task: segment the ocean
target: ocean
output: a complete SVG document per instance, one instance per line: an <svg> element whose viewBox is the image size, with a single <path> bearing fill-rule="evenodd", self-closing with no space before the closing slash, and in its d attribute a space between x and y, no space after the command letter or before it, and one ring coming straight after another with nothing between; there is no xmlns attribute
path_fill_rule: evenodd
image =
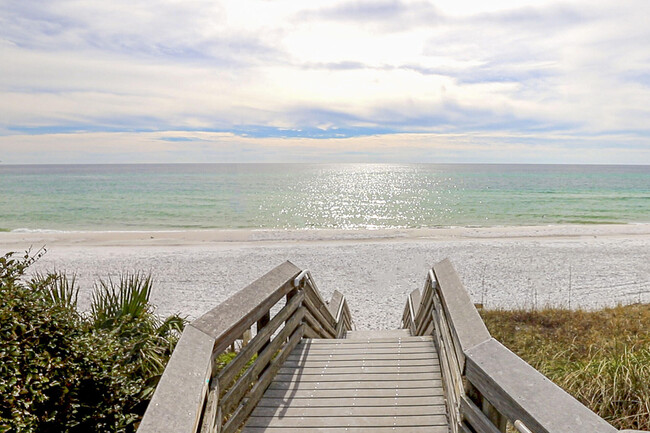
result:
<svg viewBox="0 0 650 433"><path fill-rule="evenodd" d="M134 164L130 165L0 165L0 231L34 231L49 230L72 231L232 229L368 229L527 225L622 223L650 223L650 166L533 165L457 164Z"/></svg>

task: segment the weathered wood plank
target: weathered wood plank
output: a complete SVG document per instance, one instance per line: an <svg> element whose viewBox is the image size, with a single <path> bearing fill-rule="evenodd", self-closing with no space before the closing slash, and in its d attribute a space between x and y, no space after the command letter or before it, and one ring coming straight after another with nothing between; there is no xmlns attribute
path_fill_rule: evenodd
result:
<svg viewBox="0 0 650 433"><path fill-rule="evenodd" d="M460 423L462 424L458 426L458 429L460 433L474 433L467 425L466 423Z"/></svg>
<svg viewBox="0 0 650 433"><path fill-rule="evenodd" d="M419 324L425 316L424 307L426 305L430 302L430 298L432 291L433 287L431 281L427 278L424 285L421 295L419 305L416 306L415 311L415 317L416 325L420 325Z"/></svg>
<svg viewBox="0 0 650 433"><path fill-rule="evenodd" d="M300 272L299 268L287 261L267 273L196 320L191 324L196 328L215 339L214 352L220 352L227 348L230 344L265 314L283 297L293 289L293 280Z"/></svg>
<svg viewBox="0 0 650 433"><path fill-rule="evenodd" d="M404 405L398 406L361 406L355 405L355 399L345 400L342 399L340 405L335 407L293 406L287 406L271 407L258 405L251 415L253 417L334 417L367 417L380 416L384 417L413 416L440 415L445 415L445 409L444 405L430 406L419 405L415 406Z"/></svg>
<svg viewBox="0 0 650 433"><path fill-rule="evenodd" d="M218 415L219 411L218 406L219 388L217 382L213 380L210 386L210 390L208 396L205 406L205 410L202 419L200 433L215 433L217 429L217 424L221 425L221 420Z"/></svg>
<svg viewBox="0 0 650 433"><path fill-rule="evenodd" d="M417 314L417 310L419 307L421 299L421 293L419 289L415 289L409 294L410 306L411 311L410 312L411 316L414 320Z"/></svg>
<svg viewBox="0 0 650 433"><path fill-rule="evenodd" d="M353 329L352 324L353 324L352 317L346 301L344 305L342 320L343 320L345 324L345 328L348 330L352 330Z"/></svg>
<svg viewBox="0 0 650 433"><path fill-rule="evenodd" d="M364 347L371 343L373 346L382 347L384 344L389 347L394 347L400 345L413 345L411 344L423 345L423 343L428 343L430 347L433 340L431 336L424 336L412 337L405 334L399 337L393 337L365 339L363 338L357 337L349 339L337 339L317 340L301 343L301 345L311 345L311 347L320 346L330 347L335 346L342 346L349 347L360 346ZM360 331L351 331L350 334L352 334Z"/></svg>
<svg viewBox="0 0 650 433"><path fill-rule="evenodd" d="M264 371L271 360L278 350L284 350L286 339L293 334L296 329L301 326L303 315L305 310L301 308L287 321L285 325L275 338L264 349L246 371L225 394L222 398L220 404L225 414L229 413L238 405L240 401L247 392L251 384L255 382L260 374Z"/></svg>
<svg viewBox="0 0 650 433"><path fill-rule="evenodd" d="M432 297L432 290L429 290L426 298L422 298L427 302L424 304L422 304L420 309L416 329L416 335L426 335L426 329L430 326L431 322L431 312L433 305L431 301Z"/></svg>
<svg viewBox="0 0 650 433"><path fill-rule="evenodd" d="M488 418L497 428L501 433L506 433L507 425L507 418L502 414L485 398L481 394L481 407L482 411ZM515 424L522 422L520 421L515 421Z"/></svg>
<svg viewBox="0 0 650 433"><path fill-rule="evenodd" d="M373 345L369 347L365 347L366 353L418 353L422 352L433 351L434 347L432 341L428 341L426 342L418 342L398 344L389 343ZM309 346L308 349L311 353L317 354L330 353L359 353L364 351L364 345L351 345L339 344L327 345L315 344ZM306 345L302 345L302 347L306 347Z"/></svg>
<svg viewBox="0 0 650 433"><path fill-rule="evenodd" d="M496 340L491 339L466 351L466 377L499 411L511 420L521 419L534 433L557 433L570 431L574 433L613 433L618 431L544 376Z"/></svg>
<svg viewBox="0 0 650 433"><path fill-rule="evenodd" d="M328 305L331 314L334 318L336 322L340 322L343 313L344 297L339 291L335 290L332 295L332 296Z"/></svg>
<svg viewBox="0 0 650 433"><path fill-rule="evenodd" d="M395 427L391 426L380 427L375 426L371 427L312 427L308 430L311 433L395 433ZM404 426L399 428L399 433L448 433L447 426ZM292 428L283 427L245 427L241 433L261 433L266 432L271 433L288 432L303 433L306 431L300 427Z"/></svg>
<svg viewBox="0 0 650 433"><path fill-rule="evenodd" d="M269 325L271 319L270 315L270 311L268 311L260 317L257 321L256 326L258 333ZM259 350L258 352L262 351L265 347L269 344L270 336L267 336L261 345ZM249 331L249 335L250 333L250 329Z"/></svg>
<svg viewBox="0 0 650 433"><path fill-rule="evenodd" d="M334 329L336 325L336 319L332 314L327 304L318 291L309 285L306 285L304 289L306 294L306 299L313 303L317 307L318 311L323 317L326 323Z"/></svg>
<svg viewBox="0 0 650 433"><path fill-rule="evenodd" d="M356 360L370 360L393 359L403 360L422 359L432 360L438 358L436 354L427 352L421 352L419 353L402 353L398 355L387 353L371 353L363 354L363 353L343 355L344 354L337 354L336 359L339 360L347 360L351 361ZM309 356L310 360L319 361L333 359L330 354L316 355L314 354ZM292 354L289 358L289 360L296 361L302 361L306 355L298 353L299 354Z"/></svg>
<svg viewBox="0 0 650 433"><path fill-rule="evenodd" d="M306 366L302 367L288 366L286 364L280 369L279 374L310 375L319 375L330 374L334 375L345 374L354 374L358 375L373 374L391 374L414 373L427 373L440 372L440 366L431 364L427 365L406 366L398 365L388 366L384 365L374 366L370 366L360 365L352 367L333 367L329 366L319 367L314 367Z"/></svg>
<svg viewBox="0 0 650 433"><path fill-rule="evenodd" d="M248 394L249 397L239 406L223 427L223 433L232 433L239 429L261 398L282 364L288 355L303 336L305 324L301 324L291 335L287 343L280 351L270 364L259 379L255 383Z"/></svg>
<svg viewBox="0 0 650 433"><path fill-rule="evenodd" d="M344 320L340 320L337 324L336 329L336 339L343 339L347 331L347 328Z"/></svg>
<svg viewBox="0 0 650 433"><path fill-rule="evenodd" d="M212 351L215 339L190 325L187 325L180 338L156 389L138 429L138 433L168 433L191 432L197 431L200 418L208 388L209 380L212 369ZM179 399L179 395L184 397Z"/></svg>
<svg viewBox="0 0 650 433"><path fill-rule="evenodd" d="M442 364L443 368L443 382L448 391L449 404L448 405L452 431L456 431L460 420L460 415L458 411L460 397L465 394L462 376L456 352L453 347L454 343L449 325L444 315L438 313L443 311L437 293L434 293L433 300L434 307L432 311L433 320L435 324L435 332L437 337L444 346L444 350L439 351L442 359L444 353L445 360Z"/></svg>
<svg viewBox="0 0 650 433"><path fill-rule="evenodd" d="M311 314L318 322L321 327L326 330L329 338L335 338L336 334L336 323L331 317L329 310L326 310L326 306L322 304L323 310L320 309L318 304L311 298L308 295L310 288L305 288L306 294L303 303L307 308Z"/></svg>
<svg viewBox="0 0 650 433"><path fill-rule="evenodd" d="M491 337L484 323L480 317L452 264L446 259L433 266L433 272L438 283L438 291L455 343L455 347L461 371L464 371L464 352L473 347L490 339Z"/></svg>
<svg viewBox="0 0 650 433"><path fill-rule="evenodd" d="M254 427L266 427L272 425L276 427L298 427L307 429L323 427L377 427L390 426L394 427L411 426L424 426L447 425L447 420L445 415L420 415L418 416L399 416L347 417L342 418L336 417L311 417L307 418L279 417L252 417L248 419L247 426Z"/></svg>
<svg viewBox="0 0 650 433"><path fill-rule="evenodd" d="M436 396L430 396L404 397L400 396L380 397L359 397L353 394L347 395L340 395L329 397L324 397L320 395L306 398L298 398L293 395L288 399L268 397L267 393L263 399L258 403L257 407L270 407L274 408L287 407L295 408L304 407L345 407L349 406L362 407L374 407L415 406L436 406L446 414L444 400L440 395Z"/></svg>
<svg viewBox="0 0 650 433"><path fill-rule="evenodd" d="M304 340L298 345L296 350L300 352L326 353L333 350L338 352L359 350L364 348L376 350L381 349L395 350L409 348L424 348L434 351L433 339L430 337L425 340L419 341L413 341L397 340L387 341L386 339L372 340L339 340L342 341L347 341L350 343L338 343L335 339L327 340L323 339L311 340Z"/></svg>
<svg viewBox="0 0 650 433"><path fill-rule="evenodd" d="M309 296L313 296L315 300L318 305L323 305L324 307L328 303L323 299L319 289L318 288L310 273L307 274L307 280L303 280L304 282L304 288L306 292ZM330 313L330 315L333 320L333 316Z"/></svg>
<svg viewBox="0 0 650 433"><path fill-rule="evenodd" d="M435 281L430 281L427 279L423 290L415 321L415 335L423 335L423 331L426 327L430 319L430 310L432 306L431 299L432 294L436 283Z"/></svg>
<svg viewBox="0 0 650 433"><path fill-rule="evenodd" d="M334 340L321 340L313 341L313 343L319 343L327 344L333 342L341 344L358 344L391 342L395 342L408 343L407 338L412 339L410 338L416 339L420 342L432 342L433 340L432 336L422 336L410 337L404 336L402 337L397 337L397 339L393 337L383 338L373 338L367 339L361 338L357 338ZM349 331L352 332L358 332L356 331Z"/></svg>
<svg viewBox="0 0 650 433"><path fill-rule="evenodd" d="M297 373L291 374L278 374L275 379L276 382L299 382L303 383L310 382L344 382L348 381L353 382L374 382L378 384L382 382L396 382L402 380L406 380L415 381L420 380L425 381L429 380L432 381L439 377L439 372L419 373L402 373L390 374L386 373L368 374L319 374L309 375Z"/></svg>
<svg viewBox="0 0 650 433"><path fill-rule="evenodd" d="M347 354L351 355L358 354L385 354L396 355L422 353L432 353L434 349L432 343L427 343L420 345L416 344L402 345L397 345L390 347L359 347L335 346L331 348L325 347L311 346L303 349L309 351L309 354L314 356L331 354L335 356L339 354Z"/></svg>
<svg viewBox="0 0 650 433"><path fill-rule="evenodd" d="M292 406L288 407L256 407L251 416L264 418L270 417L294 418L299 417L312 418L321 417L339 417L343 418L380 416L383 417L442 415L446 414L444 405L440 406L352 406L354 400L344 401L350 404L333 407L296 407Z"/></svg>
<svg viewBox="0 0 650 433"><path fill-rule="evenodd" d="M299 367L314 368L320 368L324 367L331 368L338 368L359 367L363 366L368 367L387 367L398 366L405 367L430 366L430 365L439 367L439 361L437 357L432 358L418 359L393 359L371 360L364 359L358 360L340 360L336 359L320 360L314 360L307 358L300 360L287 360L284 365L286 367L301 368Z"/></svg>
<svg viewBox="0 0 650 433"><path fill-rule="evenodd" d="M307 338L312 339L316 339L321 338L320 335L309 326L305 326L304 332L304 336Z"/></svg>
<svg viewBox="0 0 650 433"><path fill-rule="evenodd" d="M318 338L322 338L326 339L333 338L333 334L329 333L322 325L312 314L308 307L306 308L305 321L309 328L311 328L318 337Z"/></svg>
<svg viewBox="0 0 650 433"><path fill-rule="evenodd" d="M223 389L232 382L235 377L239 373L255 354L257 354L266 344L273 333L298 310L304 296L303 292L298 292L291 300L291 301L282 308L265 327L260 330L247 346L243 348L237 356L227 365L222 370L218 376L220 387ZM304 315L304 308L303 311L298 311L297 314Z"/></svg>
<svg viewBox="0 0 650 433"><path fill-rule="evenodd" d="M455 345L456 342L453 337L452 332L453 325L450 324L447 317L444 312L439 296L436 293L433 297L433 301L434 307L432 311L433 321L440 332L440 336L445 346L449 360L451 371L453 374L452 378L458 389L462 391L462 377L461 365Z"/></svg>
<svg viewBox="0 0 650 433"><path fill-rule="evenodd" d="M458 430L458 424L459 420L456 412L458 397L453 385L450 381L451 375L451 370L449 356L441 334L441 330L439 326L435 326L434 331L436 346L439 356L442 372L443 384L447 405L449 418L450 430L452 433L456 433ZM434 308L432 310L432 316L436 316Z"/></svg>
<svg viewBox="0 0 650 433"><path fill-rule="evenodd" d="M411 329L413 321L410 312L411 311L410 304L410 299L407 298L407 301L404 308L402 316L402 321L401 321L403 330L404 329Z"/></svg>
<svg viewBox="0 0 650 433"><path fill-rule="evenodd" d="M414 397L419 398L434 397L438 398L443 396L442 383L439 381L430 386L418 388L378 388L374 387L360 388L351 387L347 389L333 389L313 388L295 387L294 384L287 382L270 386L265 393L265 397L272 398L289 399L298 400L303 398L308 399L314 398L327 400L348 397L385 399L383 398L397 399Z"/></svg>
<svg viewBox="0 0 650 433"><path fill-rule="evenodd" d="M388 339L395 342L395 338L406 339L411 337L410 332L404 329L400 329L398 330L389 330L371 331L365 330L349 331L346 336L341 342L352 342L359 340L366 342L373 342Z"/></svg>
<svg viewBox="0 0 650 433"><path fill-rule="evenodd" d="M340 390L351 389L372 389L377 390L382 389L389 389L393 390L398 389L423 388L442 387L442 381L438 379L433 381L411 380L401 380L396 382L386 381L379 382L365 381L321 382L273 382L269 388L276 389L286 389L290 387L294 389L314 390L321 389L336 389Z"/></svg>
<svg viewBox="0 0 650 433"><path fill-rule="evenodd" d="M500 431L476 405L470 400L467 397L463 396L460 402L460 412L465 421L473 427L477 431L485 433L500 433Z"/></svg>

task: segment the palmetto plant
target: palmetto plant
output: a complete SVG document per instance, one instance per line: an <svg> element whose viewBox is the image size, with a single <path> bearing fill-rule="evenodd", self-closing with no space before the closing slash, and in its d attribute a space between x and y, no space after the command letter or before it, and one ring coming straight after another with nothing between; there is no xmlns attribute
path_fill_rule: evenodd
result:
<svg viewBox="0 0 650 433"><path fill-rule="evenodd" d="M78 290L76 283L76 275L69 277L63 272L55 271L47 274L37 273L30 282L32 289L40 290L44 297L50 304L73 310L77 310Z"/></svg>
<svg viewBox="0 0 650 433"><path fill-rule="evenodd" d="M93 293L90 313L94 326L98 329L112 329L130 321L147 316L152 313L152 308L149 303L152 287L152 276L137 272L132 274L126 273L121 274L117 283L111 277L107 280L100 279L96 285Z"/></svg>
<svg viewBox="0 0 650 433"><path fill-rule="evenodd" d="M106 280L99 280L93 292L90 313L90 320L95 329L113 333L124 341L131 357L131 361L137 364L141 372L148 376L161 374L167 359L184 325L185 320L177 315L173 315L163 320L154 314L153 307L149 302L152 289L153 280L150 274L137 272L121 274L116 282L110 278Z"/></svg>

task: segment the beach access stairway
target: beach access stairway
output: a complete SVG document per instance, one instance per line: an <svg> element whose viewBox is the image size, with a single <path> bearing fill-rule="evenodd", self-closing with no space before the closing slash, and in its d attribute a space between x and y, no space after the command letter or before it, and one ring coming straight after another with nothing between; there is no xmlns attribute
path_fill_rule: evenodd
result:
<svg viewBox="0 0 650 433"><path fill-rule="evenodd" d="M431 337L413 337L407 329L398 331L348 332L345 339L305 339L298 344L282 367L247 421L242 433L320 431L361 433L406 431L411 432L448 433L448 427L439 361Z"/></svg>
<svg viewBox="0 0 650 433"><path fill-rule="evenodd" d="M449 260L443 260L428 271L423 291L415 290L408 295L402 317L402 329L390 331L355 331L349 308L343 295L336 290L329 302L323 299L310 273L288 262L283 263L185 327L138 429L139 433L328 432L355 432L506 433L613 433L617 430L518 357L490 335Z"/></svg>

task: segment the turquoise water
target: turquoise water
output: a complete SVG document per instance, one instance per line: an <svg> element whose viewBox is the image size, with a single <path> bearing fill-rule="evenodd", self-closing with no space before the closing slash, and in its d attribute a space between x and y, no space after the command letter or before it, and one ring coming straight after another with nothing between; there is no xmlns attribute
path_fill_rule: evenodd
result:
<svg viewBox="0 0 650 433"><path fill-rule="evenodd" d="M650 222L650 166L499 165L413 164L189 164L153 165L0 165L0 230L161 230L224 228L291 228L411 228L453 226L619 223Z"/></svg>

